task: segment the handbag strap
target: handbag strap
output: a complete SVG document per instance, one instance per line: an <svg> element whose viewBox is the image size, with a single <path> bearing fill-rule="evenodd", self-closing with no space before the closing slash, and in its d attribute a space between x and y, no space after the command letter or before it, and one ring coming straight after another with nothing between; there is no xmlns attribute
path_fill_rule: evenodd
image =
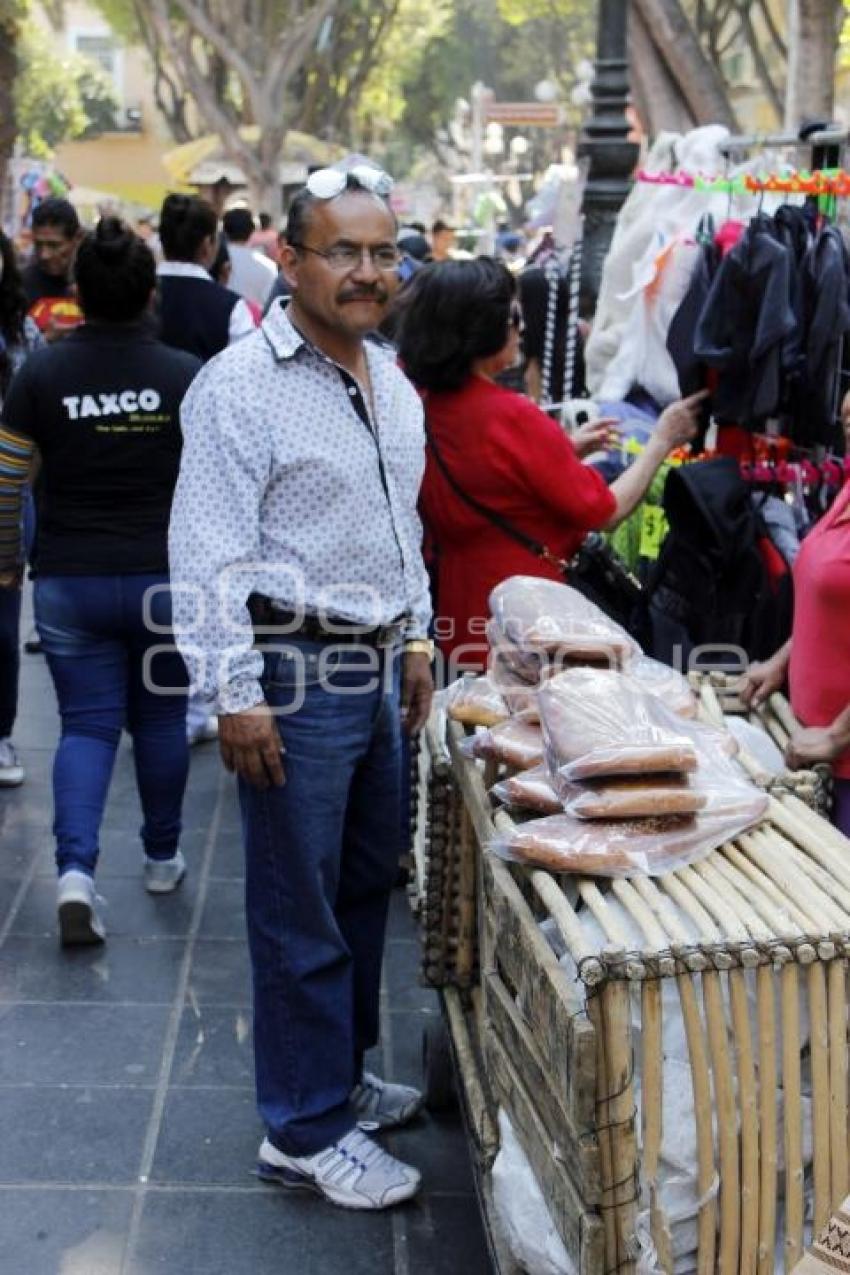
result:
<svg viewBox="0 0 850 1275"><path fill-rule="evenodd" d="M551 552L546 545L530 536L494 510L483 504L464 490L447 466L426 420L425 427L427 441L438 467L451 488L464 503L530 552L564 572L568 571L569 563Z"/></svg>

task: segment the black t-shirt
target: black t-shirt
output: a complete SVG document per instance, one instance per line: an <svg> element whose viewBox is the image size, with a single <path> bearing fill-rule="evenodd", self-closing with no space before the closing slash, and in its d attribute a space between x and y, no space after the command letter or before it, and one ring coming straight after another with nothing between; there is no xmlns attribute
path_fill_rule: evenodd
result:
<svg viewBox="0 0 850 1275"><path fill-rule="evenodd" d="M22 285L29 306L43 298L62 298L72 295L72 287L69 279L49 274L40 267L37 262L30 262L21 272Z"/></svg>
<svg viewBox="0 0 850 1275"><path fill-rule="evenodd" d="M172 496L178 473L182 440L179 422L179 405L201 364L194 356L166 347L155 339L145 325L83 325L60 342L32 354L12 382L3 407L3 421L8 428L35 440L43 460L33 573L44 575L95 575L167 572L167 532Z"/></svg>

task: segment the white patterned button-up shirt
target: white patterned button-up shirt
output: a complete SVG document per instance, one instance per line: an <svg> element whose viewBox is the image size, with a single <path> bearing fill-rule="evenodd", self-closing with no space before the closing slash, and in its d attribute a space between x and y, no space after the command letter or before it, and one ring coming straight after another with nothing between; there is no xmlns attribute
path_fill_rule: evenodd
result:
<svg viewBox="0 0 850 1275"><path fill-rule="evenodd" d="M172 509L169 542L175 633L197 689L216 698L219 712L234 713L261 702L262 655L252 648L252 634L246 602L251 593L262 594L287 611L338 618L362 625L384 625L406 615L405 637L425 636L431 615L427 577L421 555L422 528L415 508L424 468L423 412L418 395L399 369L392 351L367 341L366 348L373 398L370 429L363 417L365 400L353 378L299 335L280 303L275 303L259 330L209 361L194 381L180 409L185 445Z"/></svg>

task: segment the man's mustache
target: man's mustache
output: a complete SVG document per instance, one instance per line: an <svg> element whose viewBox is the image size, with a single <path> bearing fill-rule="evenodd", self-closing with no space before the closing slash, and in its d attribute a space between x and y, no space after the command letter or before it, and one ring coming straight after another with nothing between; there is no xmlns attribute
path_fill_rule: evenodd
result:
<svg viewBox="0 0 850 1275"><path fill-rule="evenodd" d="M366 289L362 288L358 289L346 290L339 294L338 299L340 302L344 302L356 300L376 300L380 302L385 302L388 298L388 293L385 288L377 287Z"/></svg>

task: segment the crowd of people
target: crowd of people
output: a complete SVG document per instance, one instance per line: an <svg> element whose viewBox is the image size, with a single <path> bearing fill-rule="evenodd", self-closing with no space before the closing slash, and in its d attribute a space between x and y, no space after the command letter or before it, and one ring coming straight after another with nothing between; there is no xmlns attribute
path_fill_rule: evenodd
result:
<svg viewBox="0 0 850 1275"><path fill-rule="evenodd" d="M187 871L179 837L191 742L217 734L224 765L236 775L243 822L258 1105L267 1131L258 1155L260 1176L286 1186L310 1186L335 1203L359 1209L384 1209L416 1193L420 1173L387 1153L371 1134L409 1122L422 1104L417 1091L366 1072L364 1055L376 1043L384 931L402 838L403 734L419 731L431 708L435 635L445 660L459 668L482 667L488 592L509 574L560 577L557 560L570 558L588 531L613 527L636 508L669 452L695 437L702 395L667 407L641 457L610 485L584 460L614 427L606 417L569 436L529 397L504 386L503 375L523 361L521 291L505 260L452 256L452 226L400 227L388 201L391 179L374 167L315 171L290 206L282 235L237 207L223 217L194 195L168 195L152 246L114 216L85 233L65 200L47 199L32 216L32 261L21 270L11 243L0 235L0 785L25 779L12 744L17 695L22 584L29 561L36 625L60 707L61 731L53 771L59 931L63 945L100 944L106 936L94 886L101 824L122 729L130 734L142 812L142 879L151 894L174 892ZM810 598L790 649L791 687L807 727L827 730L834 758L848 750L850 688L812 696L796 666L809 663L839 570L820 591L813 561L821 548L847 572L846 499L806 555ZM752 695L781 684L789 651L752 680ZM528 538L547 546L548 557L531 552Z"/></svg>

